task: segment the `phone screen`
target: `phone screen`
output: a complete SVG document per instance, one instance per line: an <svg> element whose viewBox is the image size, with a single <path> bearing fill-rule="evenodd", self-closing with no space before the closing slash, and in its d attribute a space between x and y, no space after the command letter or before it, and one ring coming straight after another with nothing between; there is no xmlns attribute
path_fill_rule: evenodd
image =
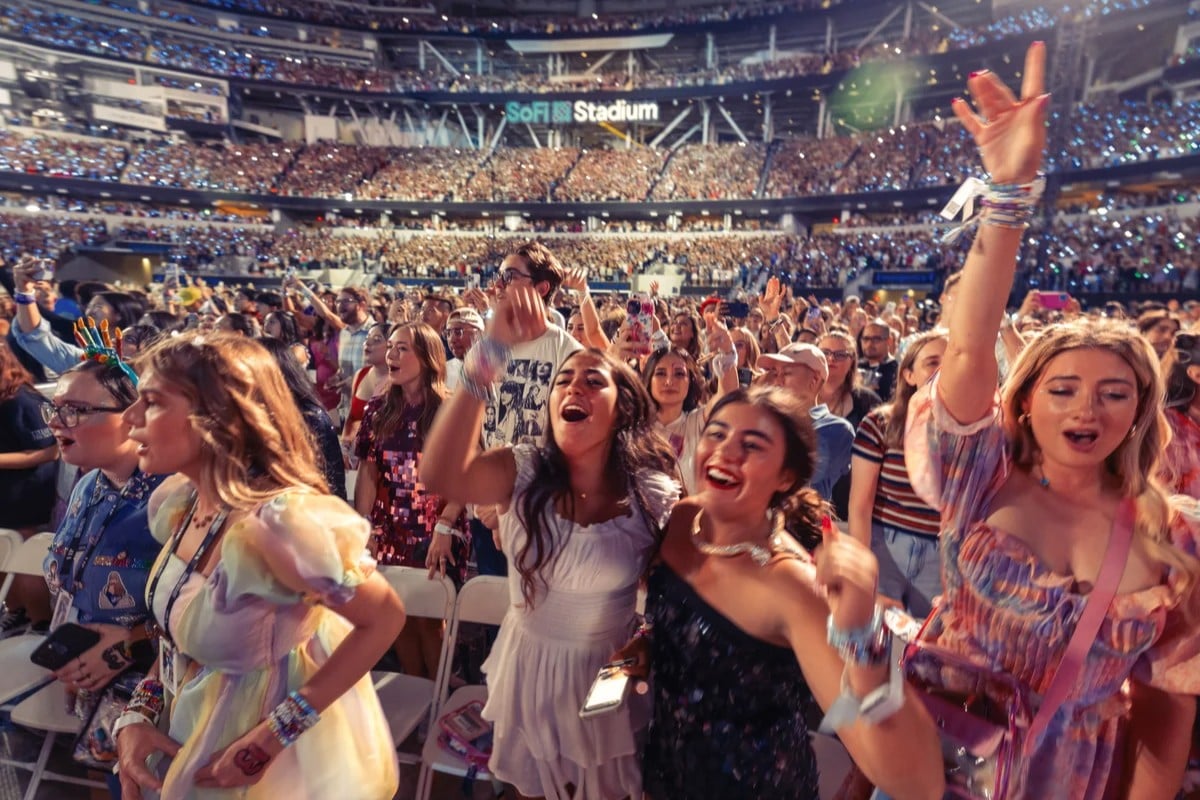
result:
<svg viewBox="0 0 1200 800"><path fill-rule="evenodd" d="M1049 292L1038 292L1041 307L1046 310L1062 310L1066 308L1069 300L1069 295L1065 293Z"/></svg>
<svg viewBox="0 0 1200 800"><path fill-rule="evenodd" d="M630 678L621 668L606 665L602 667L588 694L580 713L583 716L617 708L622 702Z"/></svg>
<svg viewBox="0 0 1200 800"><path fill-rule="evenodd" d="M652 331L652 318L655 310L653 303L648 294L641 292L633 292L627 305L627 316L634 341L637 345L639 352L648 353Z"/></svg>

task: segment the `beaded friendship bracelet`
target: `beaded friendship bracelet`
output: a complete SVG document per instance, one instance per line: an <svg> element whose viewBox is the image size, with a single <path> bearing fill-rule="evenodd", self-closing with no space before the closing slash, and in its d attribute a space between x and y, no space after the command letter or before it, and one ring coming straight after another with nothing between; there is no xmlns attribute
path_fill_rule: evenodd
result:
<svg viewBox="0 0 1200 800"><path fill-rule="evenodd" d="M304 697L294 690L268 715L268 725L272 733L284 748L291 746L303 733L317 724L321 717Z"/></svg>
<svg viewBox="0 0 1200 800"><path fill-rule="evenodd" d="M504 344L490 337L483 337L468 351L464 359L461 383L468 393L482 402L489 403L495 399L495 386L506 373L511 356L511 348Z"/></svg>
<svg viewBox="0 0 1200 800"><path fill-rule="evenodd" d="M1041 199L1045 189L1045 176L1039 174L1034 181L1024 184L997 184L970 177L963 183L940 213L944 219L953 220L962 212L964 222L941 238L943 243L953 243L968 229L980 224L1022 230L1026 227ZM976 198L980 199L979 208L975 207Z"/></svg>
<svg viewBox="0 0 1200 800"><path fill-rule="evenodd" d="M876 604L871 620L865 625L859 628L848 630L837 628L830 614L827 623L827 640L830 646L836 649L843 661L862 666L879 666L886 662L891 646L891 632L883 622L883 612L880 606Z"/></svg>

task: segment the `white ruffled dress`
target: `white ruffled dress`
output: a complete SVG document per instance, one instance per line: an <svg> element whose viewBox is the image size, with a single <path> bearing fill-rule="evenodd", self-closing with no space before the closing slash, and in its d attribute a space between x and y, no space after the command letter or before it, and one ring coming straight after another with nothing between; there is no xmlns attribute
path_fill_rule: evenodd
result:
<svg viewBox="0 0 1200 800"><path fill-rule="evenodd" d="M484 666L490 693L483 714L496 727L490 769L496 777L515 786L525 796L543 796L551 800L617 800L642 797L639 735L649 722L650 696L630 693L617 711L581 720L579 711L598 671L634 631L637 584L658 547L655 526L662 528L679 493L679 486L666 474L647 471L636 478L649 500L644 517L631 497L632 514L587 527L551 515L557 560L542 572L547 584L538 583L532 609L525 606L514 560L527 536L517 514L519 500L531 482L535 450L530 444L514 447L518 473L511 506L500 518L500 540L509 560L510 608Z"/></svg>

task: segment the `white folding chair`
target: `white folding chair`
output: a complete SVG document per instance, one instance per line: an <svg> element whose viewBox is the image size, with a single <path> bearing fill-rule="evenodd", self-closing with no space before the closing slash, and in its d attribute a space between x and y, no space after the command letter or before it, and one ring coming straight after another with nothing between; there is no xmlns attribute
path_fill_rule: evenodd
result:
<svg viewBox="0 0 1200 800"><path fill-rule="evenodd" d="M448 630L444 636L436 676L431 679L396 673L375 673L375 684L394 742L398 746L411 735L423 719L432 719L437 712L442 689L448 667L449 635ZM449 578L429 579L427 570L409 567L383 566L378 570L402 599L407 617L439 619L447 623L447 629L453 618L456 596L454 584ZM420 760L417 754L399 752L401 762L416 764Z"/></svg>
<svg viewBox="0 0 1200 800"><path fill-rule="evenodd" d="M30 655L45 638L44 634L27 633L0 640L0 710L8 710L12 701L51 679L51 674L46 670L33 664L29 659ZM17 575L36 576L40 578L43 574L43 564L55 534L47 532L39 533L24 541L13 531L0 531L0 540L5 541L0 547L9 548L9 555L0 567L5 574L4 580L0 587L0 601L5 600ZM17 538L14 542L10 533Z"/></svg>
<svg viewBox="0 0 1200 800"><path fill-rule="evenodd" d="M496 625L501 623L509 607L509 595L506 579L498 576L478 576L465 584L459 593L453 620L446 638L450 656L447 660L446 669L447 680L452 667L452 656L462 622ZM434 772L441 772L462 777L468 774L469 766L465 760L440 745L437 732L431 729L423 747L421 769L418 781L417 800L427 800L431 791ZM440 709L456 709L474 700L487 701L487 688L481 685L467 685L459 688L447 699L440 703ZM478 779L490 779L491 775L482 769L475 774ZM431 719L431 725L436 725L436 719Z"/></svg>
<svg viewBox="0 0 1200 800"><path fill-rule="evenodd" d="M74 775L68 775L47 770L47 763L58 735L68 735L73 738L80 732L83 722L72 713L67 711L65 690L61 682L53 681L18 704L12 709L11 719L13 723L25 728L46 733L35 762L17 762L4 759L0 763L31 771L31 778L22 800L34 800L41 782L50 781L104 789L107 784Z"/></svg>

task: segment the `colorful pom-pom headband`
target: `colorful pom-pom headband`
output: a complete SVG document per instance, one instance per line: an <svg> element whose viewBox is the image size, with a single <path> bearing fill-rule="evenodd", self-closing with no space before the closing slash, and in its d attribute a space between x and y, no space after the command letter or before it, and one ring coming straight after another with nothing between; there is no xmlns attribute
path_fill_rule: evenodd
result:
<svg viewBox="0 0 1200 800"><path fill-rule="evenodd" d="M93 318L89 316L85 319L77 319L74 324L74 337L84 351L81 361L91 360L103 364L111 364L117 367L137 386L139 381L137 374L123 359L123 331L114 327L111 337L109 331L109 322L103 319L98 326Z"/></svg>

